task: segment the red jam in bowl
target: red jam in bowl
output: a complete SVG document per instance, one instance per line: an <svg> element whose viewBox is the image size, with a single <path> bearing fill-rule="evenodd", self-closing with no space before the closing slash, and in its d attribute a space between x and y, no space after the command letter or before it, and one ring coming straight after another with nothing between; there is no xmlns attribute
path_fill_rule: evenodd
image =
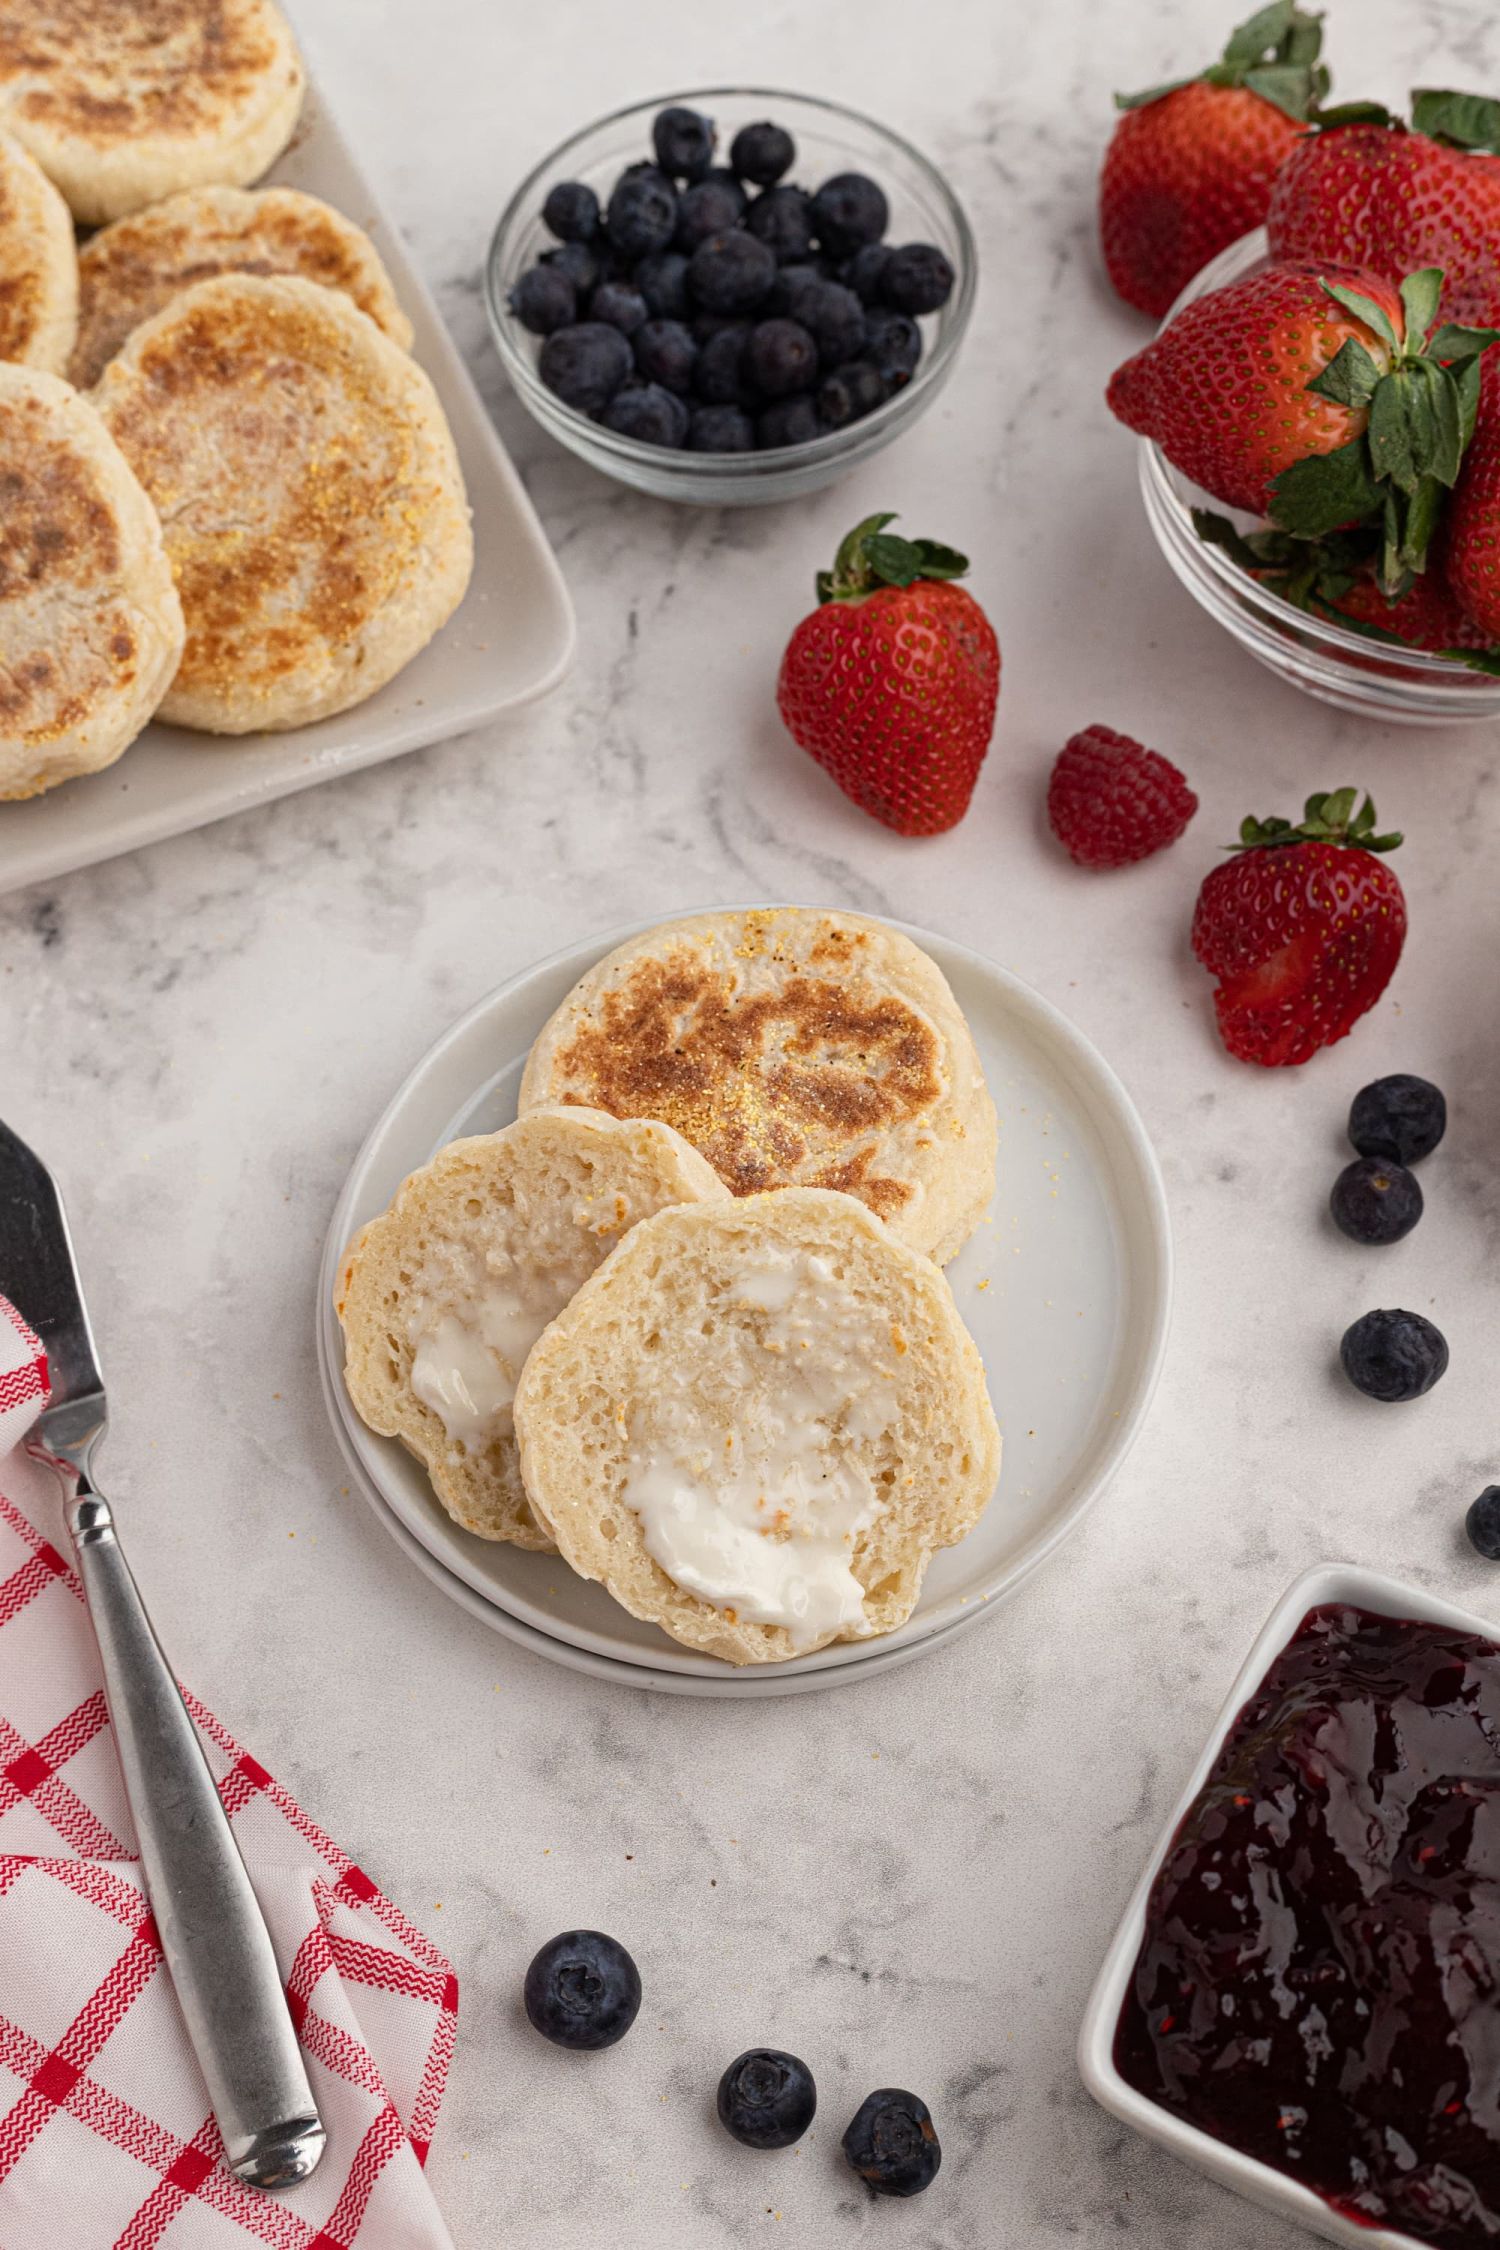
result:
<svg viewBox="0 0 1500 2250"><path fill-rule="evenodd" d="M1500 1646L1444 1627L1331 1604L1311 1611L1233 1726L1207 1784L1178 1831L1150 1894L1143 1940L1116 2035L1115 2065L1131 2087L1206 2133L1303 2184L1348 2218L1453 2250L1500 2243Z"/></svg>

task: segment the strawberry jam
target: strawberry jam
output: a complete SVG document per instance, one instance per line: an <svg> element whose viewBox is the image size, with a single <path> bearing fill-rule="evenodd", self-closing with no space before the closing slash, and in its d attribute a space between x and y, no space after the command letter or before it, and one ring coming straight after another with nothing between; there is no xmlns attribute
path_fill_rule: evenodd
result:
<svg viewBox="0 0 1500 2250"><path fill-rule="evenodd" d="M1332 1605L1312 1610L1232 1728L1211 1777L1177 1833L1148 1900L1145 1932L1115 2040L1115 2064L1128 2083L1165 2109L1311 2189L1346 2216L1452 2250L1500 2242L1500 1646L1438 1626Z"/></svg>

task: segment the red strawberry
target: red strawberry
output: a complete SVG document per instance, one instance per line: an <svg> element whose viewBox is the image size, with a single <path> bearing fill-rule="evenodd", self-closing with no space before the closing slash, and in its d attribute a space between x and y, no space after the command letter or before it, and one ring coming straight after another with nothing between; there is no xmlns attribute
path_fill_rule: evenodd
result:
<svg viewBox="0 0 1500 2250"><path fill-rule="evenodd" d="M1475 433L1466 454L1447 515L1445 566L1448 582L1482 645L1500 645L1500 351L1491 350L1481 362L1480 405Z"/></svg>
<svg viewBox="0 0 1500 2250"><path fill-rule="evenodd" d="M1309 798L1303 822L1245 820L1235 856L1214 869L1200 889L1192 927L1193 952L1219 983L1214 1002L1224 1044L1237 1058L1269 1066L1297 1065L1343 1037L1382 994L1399 960L1406 929L1406 905L1398 879L1379 856L1400 844L1400 835L1374 835L1375 809L1369 797L1356 815L1354 789Z"/></svg>
<svg viewBox="0 0 1500 2250"><path fill-rule="evenodd" d="M1198 800L1180 771L1164 757L1106 726L1096 723L1070 738L1054 764L1047 794L1048 817L1054 834L1079 866L1115 869L1144 859L1178 839L1197 810Z"/></svg>
<svg viewBox="0 0 1500 2250"><path fill-rule="evenodd" d="M1395 122L1357 123L1318 132L1300 142L1277 177L1267 220L1274 257L1368 265L1395 276L1433 265L1445 273L1445 309L1451 319L1473 323L1500 321L1500 162L1479 150L1500 148L1500 104L1470 96L1421 92L1413 101L1414 132Z"/></svg>
<svg viewBox="0 0 1500 2250"><path fill-rule="evenodd" d="M776 696L782 718L795 739L863 810L902 835L932 835L954 827L966 811L994 728L1001 667L999 644L984 612L965 589L951 582L968 571L966 558L932 541L909 542L885 531L890 513L866 518L842 543L832 572L818 575L819 607L796 627L783 657Z"/></svg>
<svg viewBox="0 0 1500 2250"><path fill-rule="evenodd" d="M1413 580L1408 591L1395 601L1387 598L1373 576L1361 574L1342 592L1325 598L1326 606L1358 625L1373 628L1408 645L1434 653L1487 648L1491 640L1465 616L1441 569L1430 559L1427 571Z"/></svg>
<svg viewBox="0 0 1500 2250"><path fill-rule="evenodd" d="M1198 77L1115 100L1123 111L1105 157L1099 192L1099 223L1105 265L1116 291L1128 303L1159 319L1190 280L1211 258L1265 220L1277 171L1295 146L1329 79L1316 60L1321 42L1321 21L1282 0L1235 30L1220 61Z"/></svg>

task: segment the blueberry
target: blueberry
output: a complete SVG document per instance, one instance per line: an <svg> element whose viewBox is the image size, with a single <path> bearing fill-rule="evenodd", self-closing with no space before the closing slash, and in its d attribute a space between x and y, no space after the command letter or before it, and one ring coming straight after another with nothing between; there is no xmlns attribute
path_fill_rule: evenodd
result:
<svg viewBox="0 0 1500 2250"><path fill-rule="evenodd" d="M779 263L792 263L806 258L814 245L810 201L805 191L794 186L776 186L765 191L750 204L745 223L751 235L770 246Z"/></svg>
<svg viewBox="0 0 1500 2250"><path fill-rule="evenodd" d="M796 150L792 136L774 123L758 122L743 127L735 135L730 148L730 163L736 175L760 187L771 187L788 172L795 160Z"/></svg>
<svg viewBox="0 0 1500 2250"><path fill-rule="evenodd" d="M717 2091L717 2113L726 2130L746 2147L770 2151L788 2146L800 2139L814 2119L817 2092L809 2069L798 2057L780 2051L752 2049L739 2056L724 2072Z"/></svg>
<svg viewBox="0 0 1500 2250"><path fill-rule="evenodd" d="M809 261L800 261L779 267L765 305L766 316L800 318L799 306L804 293L818 289L823 285L825 278L815 264Z"/></svg>
<svg viewBox="0 0 1500 2250"><path fill-rule="evenodd" d="M1466 1535L1477 1552L1487 1561L1500 1561L1500 1484L1486 1487L1468 1509L1465 1520Z"/></svg>
<svg viewBox="0 0 1500 2250"><path fill-rule="evenodd" d="M738 453L754 451L756 442L755 428L748 415L739 406L711 404L698 408L690 417L687 445L690 450L708 453Z"/></svg>
<svg viewBox="0 0 1500 2250"><path fill-rule="evenodd" d="M1340 1354L1345 1373L1358 1390L1382 1402L1393 1403L1411 1400L1428 1392L1446 1372L1450 1351L1440 1331L1422 1315L1399 1309L1369 1311L1351 1326L1342 1339Z"/></svg>
<svg viewBox="0 0 1500 2250"><path fill-rule="evenodd" d="M567 405L591 413L607 402L631 373L631 346L618 329L602 322L584 322L554 332L543 341L538 369L543 383Z"/></svg>
<svg viewBox="0 0 1500 2250"><path fill-rule="evenodd" d="M622 281L607 281L600 285L589 300L588 316L591 321L607 323L629 337L649 318L649 308L645 299L639 291Z"/></svg>
<svg viewBox="0 0 1500 2250"><path fill-rule="evenodd" d="M888 395L887 385L879 370L869 361L855 360L835 369L824 381L817 394L818 413L824 425L831 428L842 427L872 412Z"/></svg>
<svg viewBox="0 0 1500 2250"><path fill-rule="evenodd" d="M773 251L762 241L740 228L712 235L694 251L688 267L688 285L695 302L706 311L728 314L754 311L761 305L775 279L776 261Z"/></svg>
<svg viewBox="0 0 1500 2250"><path fill-rule="evenodd" d="M890 247L881 241L863 245L848 262L843 278L866 307L879 301L882 278L892 253Z"/></svg>
<svg viewBox="0 0 1500 2250"><path fill-rule="evenodd" d="M600 220L600 205L593 189L576 180L556 183L548 193L543 206L543 220L552 234L562 242L587 242L597 234Z"/></svg>
<svg viewBox="0 0 1500 2250"><path fill-rule="evenodd" d="M1366 1245L1383 1246L1399 1241L1415 1227L1423 1213L1423 1193L1415 1176L1401 1165L1376 1158L1359 1158L1346 1167L1335 1182L1330 1201L1331 1213L1340 1230L1352 1239Z"/></svg>
<svg viewBox="0 0 1500 2250"><path fill-rule="evenodd" d="M603 278L602 264L595 249L580 242L566 242L559 247L542 253L540 262L547 270L563 273L573 285L580 298L588 297Z"/></svg>
<svg viewBox="0 0 1500 2250"><path fill-rule="evenodd" d="M859 173L844 173L827 180L812 199L812 222L821 246L838 257L851 257L864 245L881 239L890 220L887 198L876 182Z"/></svg>
<svg viewBox="0 0 1500 2250"><path fill-rule="evenodd" d="M706 175L707 181L723 188L733 199L735 206L735 224L743 219L748 208L749 198L742 183L733 170L726 166L716 166Z"/></svg>
<svg viewBox="0 0 1500 2250"><path fill-rule="evenodd" d="M694 371L694 388L698 397L707 404L726 405L744 405L750 394L743 375L744 349L750 330L746 322L731 322L719 326L715 332L701 343Z"/></svg>
<svg viewBox="0 0 1500 2250"><path fill-rule="evenodd" d="M877 2194L904 2197L913 2196L928 2188L941 2166L941 2149L928 2106L917 2096L898 2088L880 2088L868 2095L843 2134L842 2147L849 2165Z"/></svg>
<svg viewBox="0 0 1500 2250"><path fill-rule="evenodd" d="M751 385L767 399L783 398L808 389L816 378L818 363L817 346L811 334L796 321L780 318L761 322L751 330L745 352L745 374Z"/></svg>
<svg viewBox="0 0 1500 2250"><path fill-rule="evenodd" d="M655 382L626 382L598 416L603 425L617 433L655 446L681 447L686 439L689 417L686 403L673 392Z"/></svg>
<svg viewBox="0 0 1500 2250"><path fill-rule="evenodd" d="M885 310L867 315L861 356L870 360L879 370L891 389L899 389L909 380L921 357L922 335L915 321L906 314Z"/></svg>
<svg viewBox="0 0 1500 2250"><path fill-rule="evenodd" d="M539 264L524 271L509 293L507 302L513 314L532 333L544 336L573 323L577 315L577 293L571 280L556 268Z"/></svg>
<svg viewBox="0 0 1500 2250"><path fill-rule="evenodd" d="M637 368L647 380L679 393L686 392L691 386L698 348L686 325L674 320L650 320L635 333L633 345Z"/></svg>
<svg viewBox="0 0 1500 2250"><path fill-rule="evenodd" d="M628 259L641 259L667 248L675 230L677 215L677 194L670 180L654 166L639 166L625 172L610 196L607 217L607 232L612 246Z"/></svg>
<svg viewBox="0 0 1500 2250"><path fill-rule="evenodd" d="M636 1965L627 1951L613 1938L595 1931L579 1930L562 1933L543 1946L528 1966L524 1984L524 2006L534 2028L553 2043L574 2050L593 2050L613 2045L629 2031L641 2004L641 1984Z"/></svg>
<svg viewBox="0 0 1500 2250"><path fill-rule="evenodd" d="M756 438L759 449L769 449L805 443L823 433L814 402L806 393L774 401L759 414L756 423Z"/></svg>
<svg viewBox="0 0 1500 2250"><path fill-rule="evenodd" d="M865 311L853 291L831 280L820 279L815 289L810 285L801 293L795 317L811 332L818 347L820 358L825 367L837 366L861 354L865 330Z"/></svg>
<svg viewBox="0 0 1500 2250"><path fill-rule="evenodd" d="M685 319L691 309L687 283L688 259L679 252L669 251L656 253L640 261L633 273L633 285L644 298L651 317Z"/></svg>
<svg viewBox="0 0 1500 2250"><path fill-rule="evenodd" d="M894 249L881 277L881 299L890 309L913 316L934 312L947 302L955 282L954 268L942 251L930 244L913 244Z"/></svg>
<svg viewBox="0 0 1500 2250"><path fill-rule="evenodd" d="M1409 1166L1430 1154L1442 1140L1447 1126L1446 1098L1438 1088L1422 1078L1408 1074L1393 1074L1364 1087L1356 1096L1350 1110L1349 1139L1362 1156L1390 1159Z"/></svg>
<svg viewBox="0 0 1500 2250"><path fill-rule="evenodd" d="M675 241L678 248L689 254L709 235L735 227L739 223L740 212L735 194L721 180L705 179L688 188L679 200Z"/></svg>
<svg viewBox="0 0 1500 2250"><path fill-rule="evenodd" d="M702 180L710 168L717 137L715 125L710 118L685 107L673 106L660 111L653 123L653 144L657 162L663 173L692 182Z"/></svg>

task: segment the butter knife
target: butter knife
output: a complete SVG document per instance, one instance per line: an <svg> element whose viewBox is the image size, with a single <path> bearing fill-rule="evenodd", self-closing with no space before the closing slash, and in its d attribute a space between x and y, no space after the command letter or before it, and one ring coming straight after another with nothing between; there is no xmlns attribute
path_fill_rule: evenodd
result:
<svg viewBox="0 0 1500 2250"><path fill-rule="evenodd" d="M163 1953L234 2174L265 2190L289 2187L312 2173L327 2139L312 2094L266 1925L197 1736L119 1544L110 1505L94 1486L91 1458L106 1429L106 1395L59 1191L41 1161L0 1121L0 1287L39 1335L48 1356L52 1395L28 1449L77 1481L66 1508L68 1529L100 1652L106 1698Z"/></svg>

